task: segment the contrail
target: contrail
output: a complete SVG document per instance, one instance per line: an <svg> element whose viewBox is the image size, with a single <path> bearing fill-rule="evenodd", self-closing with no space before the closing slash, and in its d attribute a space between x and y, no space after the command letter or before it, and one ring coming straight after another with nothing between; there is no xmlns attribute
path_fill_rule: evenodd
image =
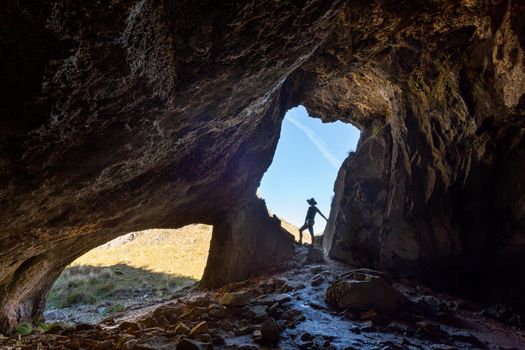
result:
<svg viewBox="0 0 525 350"><path fill-rule="evenodd" d="M308 138L315 146L324 158L337 170L339 169L341 163L329 149L325 142L312 130L295 119L290 116L286 116L285 120L290 122L304 133Z"/></svg>

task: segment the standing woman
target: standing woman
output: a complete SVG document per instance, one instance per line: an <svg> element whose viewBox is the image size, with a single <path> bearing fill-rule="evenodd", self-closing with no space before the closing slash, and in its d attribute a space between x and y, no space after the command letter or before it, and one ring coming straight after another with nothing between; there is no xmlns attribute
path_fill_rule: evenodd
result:
<svg viewBox="0 0 525 350"><path fill-rule="evenodd" d="M310 206L308 209L306 216L304 225L299 229L300 236L299 243L300 244L302 244L303 232L307 227L312 239L312 247L314 244L314 235L313 226L315 222L314 220L315 218L316 213L319 213L326 221L327 219L316 206L317 203L314 198L311 198L307 200L307 202Z"/></svg>

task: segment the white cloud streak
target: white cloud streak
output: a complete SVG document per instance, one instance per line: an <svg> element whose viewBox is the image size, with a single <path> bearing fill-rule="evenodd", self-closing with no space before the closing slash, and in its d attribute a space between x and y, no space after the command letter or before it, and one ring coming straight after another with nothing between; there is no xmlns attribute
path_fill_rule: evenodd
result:
<svg viewBox="0 0 525 350"><path fill-rule="evenodd" d="M295 119L290 116L286 116L285 120L289 121L296 127L301 130L314 145L325 159L337 170L340 168L341 163L330 150L324 141L311 129Z"/></svg>

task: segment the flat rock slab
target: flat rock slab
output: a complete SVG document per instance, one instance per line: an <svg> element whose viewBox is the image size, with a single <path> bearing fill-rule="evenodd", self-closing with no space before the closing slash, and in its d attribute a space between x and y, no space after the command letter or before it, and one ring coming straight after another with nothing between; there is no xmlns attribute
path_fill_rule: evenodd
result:
<svg viewBox="0 0 525 350"><path fill-rule="evenodd" d="M326 291L326 300L329 305L342 309L364 311L373 308L380 312L390 313L400 310L406 302L406 298L400 293L388 282L384 279L375 275L355 272L344 279L336 280Z"/></svg>

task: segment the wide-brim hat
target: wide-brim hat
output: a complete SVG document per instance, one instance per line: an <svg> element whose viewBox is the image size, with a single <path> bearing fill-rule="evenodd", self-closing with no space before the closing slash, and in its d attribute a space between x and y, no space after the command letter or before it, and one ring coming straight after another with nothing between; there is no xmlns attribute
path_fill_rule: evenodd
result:
<svg viewBox="0 0 525 350"><path fill-rule="evenodd" d="M316 205L317 203L315 199L313 198L309 198L311 199L307 199L307 203L312 205Z"/></svg>

